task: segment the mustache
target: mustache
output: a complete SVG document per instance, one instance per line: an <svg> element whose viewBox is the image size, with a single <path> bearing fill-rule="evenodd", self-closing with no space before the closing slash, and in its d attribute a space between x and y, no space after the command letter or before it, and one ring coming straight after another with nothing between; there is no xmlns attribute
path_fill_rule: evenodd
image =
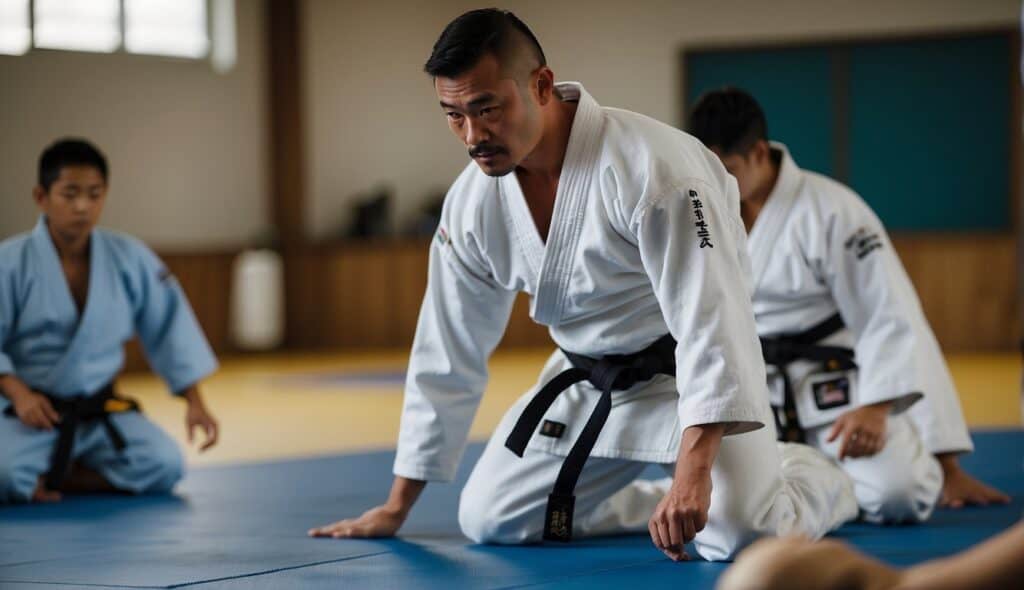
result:
<svg viewBox="0 0 1024 590"><path fill-rule="evenodd" d="M469 148L468 153L470 157L474 158L486 155L493 155L505 153L508 153L507 149L499 145L487 143L481 143Z"/></svg>

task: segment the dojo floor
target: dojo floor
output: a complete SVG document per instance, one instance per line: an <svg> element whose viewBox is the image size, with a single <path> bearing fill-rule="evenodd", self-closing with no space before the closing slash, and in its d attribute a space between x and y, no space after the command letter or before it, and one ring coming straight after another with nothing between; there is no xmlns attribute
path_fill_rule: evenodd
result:
<svg viewBox="0 0 1024 590"><path fill-rule="evenodd" d="M710 588L725 565L699 562L669 563L643 536L581 541L567 546L489 547L472 545L459 535L455 518L459 484L429 486L397 541L336 541L305 538L306 528L358 513L385 498L400 410L405 352L375 354L260 356L228 360L204 390L223 426L221 445L206 454L187 453L192 469L173 497L134 498L102 496L72 498L59 505L0 508L0 588L259 588L615 588L633 585L648 588ZM939 512L928 525L915 527L846 526L836 534L889 563L908 564L952 553L994 534L1019 519L1024 508L1024 433L1020 431L1019 362L1015 356L953 356L950 361L978 449L964 461L971 471L1014 495L1012 506ZM492 384L472 429L473 440L482 441L514 398L531 385L546 355L543 351L502 353L492 363ZM122 380L122 390L141 399L148 414L184 444L183 409L151 376L131 376ZM482 446L472 444L459 473L463 482Z"/></svg>

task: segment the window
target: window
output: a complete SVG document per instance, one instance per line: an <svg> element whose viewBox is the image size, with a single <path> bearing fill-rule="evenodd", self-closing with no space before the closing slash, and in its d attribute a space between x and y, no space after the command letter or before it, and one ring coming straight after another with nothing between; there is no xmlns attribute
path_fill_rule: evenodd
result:
<svg viewBox="0 0 1024 590"><path fill-rule="evenodd" d="M120 46L121 38L119 15L120 8L118 0L34 0L34 46L41 48L104 52L113 52Z"/></svg>
<svg viewBox="0 0 1024 590"><path fill-rule="evenodd" d="M211 57L217 70L225 71L234 65L234 0L0 0L0 54L21 55L34 48L111 53L122 50L129 53L168 56L192 59ZM216 44L211 41L211 24L218 37Z"/></svg>
<svg viewBox="0 0 1024 590"><path fill-rule="evenodd" d="M29 15L29 0L0 0L0 54L20 55L28 51L31 45L31 31Z"/></svg>
<svg viewBox="0 0 1024 590"><path fill-rule="evenodd" d="M206 3L202 0L183 1L179 0L125 0L125 49L132 53L153 54L197 58L205 57L209 50L209 41L207 31Z"/></svg>

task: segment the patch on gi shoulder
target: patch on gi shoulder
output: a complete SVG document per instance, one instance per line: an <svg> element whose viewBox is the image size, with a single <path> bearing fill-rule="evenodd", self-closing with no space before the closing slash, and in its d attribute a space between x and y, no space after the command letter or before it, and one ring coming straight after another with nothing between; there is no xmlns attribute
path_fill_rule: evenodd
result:
<svg viewBox="0 0 1024 590"><path fill-rule="evenodd" d="M845 405L850 404L850 385L848 377L840 377L838 378L813 384L812 387L815 404L819 410L826 410Z"/></svg>
<svg viewBox="0 0 1024 590"><path fill-rule="evenodd" d="M549 420L544 420L539 431L540 435L556 438L561 438L565 431L566 425L562 423Z"/></svg>
<svg viewBox="0 0 1024 590"><path fill-rule="evenodd" d="M439 227L436 233L436 238L439 244L443 246L450 244L450 238L447 232L444 227Z"/></svg>
<svg viewBox="0 0 1024 590"><path fill-rule="evenodd" d="M699 248L712 248L714 247L710 240L710 233L708 229L708 224L705 218L702 201L701 203L698 192L692 189L688 189L688 194L690 198L696 220L695 225L697 228L697 235L700 239Z"/></svg>
<svg viewBox="0 0 1024 590"><path fill-rule="evenodd" d="M878 233L869 233L868 229L864 227L860 227L845 241L844 245L845 249L855 253L858 260L862 260L873 251L883 247L881 239Z"/></svg>
<svg viewBox="0 0 1024 590"><path fill-rule="evenodd" d="M160 270L158 274L158 280L163 283L167 282L173 278L173 274L165 267Z"/></svg>

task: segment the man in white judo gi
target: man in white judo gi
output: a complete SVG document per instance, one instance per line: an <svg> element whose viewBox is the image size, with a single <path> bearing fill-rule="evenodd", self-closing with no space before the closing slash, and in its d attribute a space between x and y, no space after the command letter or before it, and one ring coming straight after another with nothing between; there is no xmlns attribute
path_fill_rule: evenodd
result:
<svg viewBox="0 0 1024 590"><path fill-rule="evenodd" d="M692 110L688 130L714 151L737 179L754 278L754 312L766 362L773 405L783 440L806 442L835 459L851 477L866 521L925 521L937 501L955 507L968 503L1008 502L1008 497L972 478L959 467L956 456L973 448L950 374L912 286L880 221L856 193L827 177L799 169L783 145L767 141L767 123L756 99L740 89L727 88L705 94Z"/></svg>
<svg viewBox="0 0 1024 590"><path fill-rule="evenodd" d="M578 83L555 84L538 41L512 13L493 9L468 12L447 25L426 65L452 131L466 145L472 160L447 194L441 225L431 247L428 284L411 356L392 490L388 502L357 517L309 531L311 535L340 537L390 536L397 532L426 482L453 479L487 378L487 360L503 334L517 291L531 296L531 317L547 326L558 347L542 371L537 389L522 397L503 418L460 495L459 522L465 535L478 542L521 543L578 536L647 531L656 545L674 560L686 558L682 545L693 539L705 559L726 559L759 535L800 533L817 538L856 515L850 481L823 456L804 445L776 445L749 295L748 267L736 185L712 153L685 134L639 114L601 107ZM662 464L674 477L656 483L635 481L648 463Z"/></svg>
<svg viewBox="0 0 1024 590"><path fill-rule="evenodd" d="M40 158L38 184L32 194L42 213L34 231L0 241L0 503L60 500L63 492L120 491L132 493L167 493L182 476L183 460L174 441L142 415L134 401L118 396L113 382L124 363L124 344L137 332L152 367L185 402L188 436L198 427L205 434L204 450L215 444L219 428L202 401L197 383L216 369L216 361L177 282L155 255L135 238L96 228L109 187L107 161L95 147L82 140L62 140L49 147Z"/></svg>

